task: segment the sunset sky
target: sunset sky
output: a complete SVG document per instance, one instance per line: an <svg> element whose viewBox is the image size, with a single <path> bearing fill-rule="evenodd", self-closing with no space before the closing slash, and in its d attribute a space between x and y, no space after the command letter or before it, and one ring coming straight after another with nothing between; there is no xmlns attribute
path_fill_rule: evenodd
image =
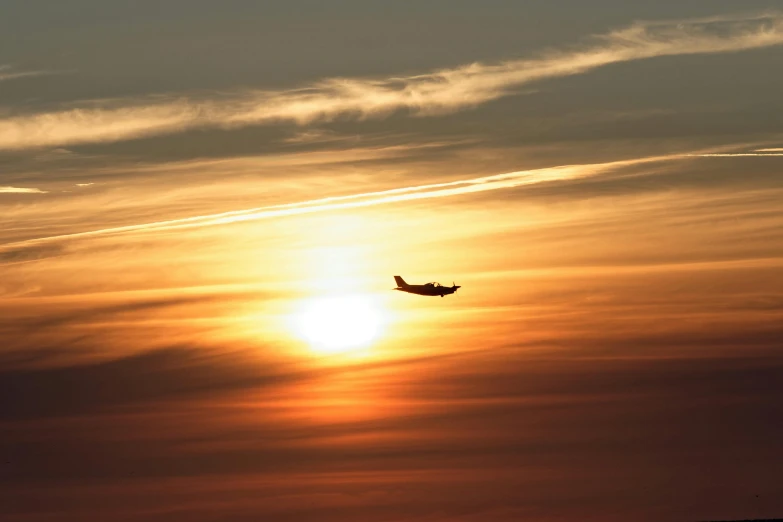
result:
<svg viewBox="0 0 783 522"><path fill-rule="evenodd" d="M4 521L218 521L419 522L720 520L783 517L783 1L690 0L650 2L620 0L218 1L3 0L0 10L0 519ZM394 274L414 283L461 284L458 293L441 298L395 292Z"/></svg>

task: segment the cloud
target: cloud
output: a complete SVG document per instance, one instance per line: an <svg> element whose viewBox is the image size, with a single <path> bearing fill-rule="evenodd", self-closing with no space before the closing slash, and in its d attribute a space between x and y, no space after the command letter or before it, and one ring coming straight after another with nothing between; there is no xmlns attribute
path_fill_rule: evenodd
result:
<svg viewBox="0 0 783 522"><path fill-rule="evenodd" d="M81 413L129 402L169 398L173 396L192 394L218 388L226 390L267 385L296 377L279 371L247 371L246 366L224 354L216 364L217 355L210 358L194 350L175 346L103 362L72 366L39 369L7 370L0 373L0 389L18 398L0 416L2 420ZM29 393L31 388L46 390L38 395ZM144 380L145 386L136 386L140 379Z"/></svg>
<svg viewBox="0 0 783 522"><path fill-rule="evenodd" d="M63 251L62 248L56 245L40 245L40 246L20 248L0 249L0 264L6 264L22 262L60 255Z"/></svg>
<svg viewBox="0 0 783 522"><path fill-rule="evenodd" d="M432 116L470 108L518 92L522 86L541 80L582 74L607 65L665 56L737 52L783 44L783 13L773 12L765 15L635 23L628 27L595 38L594 43L579 50L551 51L538 57L489 65L476 63L414 76L375 79L359 78L332 78L298 89L283 91L243 91L216 98L197 99L186 96L152 100L105 101L59 111L15 116L0 120L0 149L19 149L77 143L107 142L180 132L197 128L229 128L280 122L292 122L303 125L318 120L330 120L340 117L379 118L404 109L417 116Z"/></svg>
<svg viewBox="0 0 783 522"><path fill-rule="evenodd" d="M783 157L783 152L779 153L771 152L752 152L750 153L716 153L696 154L691 156L698 157L710 158L725 157Z"/></svg>
<svg viewBox="0 0 783 522"><path fill-rule="evenodd" d="M13 71L11 65L0 66L0 82L13 80L22 78L56 74L55 72L42 70L34 71Z"/></svg>
<svg viewBox="0 0 783 522"><path fill-rule="evenodd" d="M745 143L742 147L738 146L725 146L710 150L684 154L683 157L717 158L746 157L778 157L783 156L783 148L768 148L756 149Z"/></svg>
<svg viewBox="0 0 783 522"><path fill-rule="evenodd" d="M0 193L37 193L35 194L47 193L41 189L35 188L26 188L7 186L0 186Z"/></svg>
<svg viewBox="0 0 783 522"><path fill-rule="evenodd" d="M10 513L26 513L56 506L73 518L90 520L98 508L102 519L137 513L185 514L183 519L198 519L197 509L230 509L235 519L279 518L345 520L381 520L392 510L409 509L400 519L430 520L435 502L444 520L503 506L519 508L521 516L540 502L544 512L577 505L565 518L575 518L588 497L593 510L616 514L618 492L653 491L621 507L635 516L661 503L656 481L676 463L677 493L704 479L701 464L739 450L743 458L727 461L732 488L742 486L749 456L763 463L776 455L781 428L773 413L780 396L781 357L716 357L709 341L692 343L693 352L676 356L644 356L630 349L608 355L589 343L576 343L565 350L550 346L543 352L484 351L470 357L411 362L407 372L392 364L312 371L253 364L251 355L205 354L177 347L85 366L5 371L0 377L4 395L15 398L2 413L7 429L6 473L16 480L8 491ZM364 510L360 514L341 512L328 494L336 491ZM588 477L600 468L604 482L585 492ZM714 496L697 489L699 505L714 506ZM731 337L744 346L743 331L734 331ZM649 348L670 347L669 338ZM757 479L768 484L774 472Z"/></svg>
<svg viewBox="0 0 783 522"><path fill-rule="evenodd" d="M280 205L276 205L141 224L124 226L25 240L0 246L0 251L22 249L47 243L126 233L159 231L221 225L264 219L329 211L358 208L410 201L463 195L548 182L579 179L597 175L621 168L648 163L675 160L681 156L662 156L595 164L558 166L540 169L513 172L470 179L405 187L387 190L342 196L337 196Z"/></svg>

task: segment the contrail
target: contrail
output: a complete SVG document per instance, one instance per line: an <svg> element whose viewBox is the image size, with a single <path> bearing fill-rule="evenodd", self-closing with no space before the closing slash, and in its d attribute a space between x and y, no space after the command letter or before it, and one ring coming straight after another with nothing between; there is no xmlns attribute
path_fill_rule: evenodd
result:
<svg viewBox="0 0 783 522"><path fill-rule="evenodd" d="M696 157L701 157L705 158L716 157L783 157L783 152L778 153L772 152L765 153L755 152L749 153L718 153L694 154L689 156Z"/></svg>
<svg viewBox="0 0 783 522"><path fill-rule="evenodd" d="M406 187L358 194L330 197L285 204L262 207L155 222L117 227L31 239L7 244L0 247L0 251L4 251L48 243L75 240L110 235L164 231L221 225L257 220L329 211L358 208L417 200L456 196L535 184L551 181L571 180L593 176L626 166L676 159L681 156L662 156L595 164L569 165L515 172L455 181Z"/></svg>

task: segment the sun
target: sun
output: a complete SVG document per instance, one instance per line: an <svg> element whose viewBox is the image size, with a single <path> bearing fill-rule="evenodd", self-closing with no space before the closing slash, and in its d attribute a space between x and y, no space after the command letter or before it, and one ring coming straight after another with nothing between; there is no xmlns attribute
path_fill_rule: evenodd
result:
<svg viewBox="0 0 783 522"><path fill-rule="evenodd" d="M340 295L308 299L295 313L293 325L297 335L307 341L314 350L326 354L334 354L352 352L368 347L379 335L384 321L381 309L371 297L362 295Z"/></svg>

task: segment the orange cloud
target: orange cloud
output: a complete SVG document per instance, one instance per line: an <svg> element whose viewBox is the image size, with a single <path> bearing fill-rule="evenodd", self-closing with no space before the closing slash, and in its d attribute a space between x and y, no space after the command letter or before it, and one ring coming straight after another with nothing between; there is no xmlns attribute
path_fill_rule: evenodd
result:
<svg viewBox="0 0 783 522"><path fill-rule="evenodd" d="M8 186L0 186L0 193L46 193L38 188L28 188Z"/></svg>
<svg viewBox="0 0 783 522"><path fill-rule="evenodd" d="M271 218L364 207L417 200L455 196L488 191L512 188L546 182L578 179L592 176L629 166L676 159L681 156L662 156L595 164L558 166L540 169L513 172L470 179L420 185L366 193L331 197L286 204L269 206L134 225L130 225L33 239L2 245L0 251L11 250L43 243L125 233L169 230L220 225Z"/></svg>

